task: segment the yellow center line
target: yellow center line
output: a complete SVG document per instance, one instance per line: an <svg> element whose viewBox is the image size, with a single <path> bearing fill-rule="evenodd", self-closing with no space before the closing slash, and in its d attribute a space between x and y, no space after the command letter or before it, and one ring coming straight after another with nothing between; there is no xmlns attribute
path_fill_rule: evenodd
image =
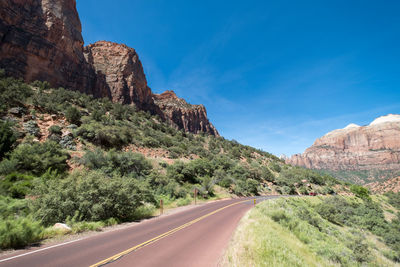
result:
<svg viewBox="0 0 400 267"><path fill-rule="evenodd" d="M208 217L229 207L242 203L250 201L252 201L252 199L248 199L250 200L246 200L234 203L218 209L214 211L200 217L180 226L173 229L160 235L128 249L112 256L99 262L92 265L89 267L96 267L104 265L110 263L131 252L155 242L166 237L195 223Z"/></svg>

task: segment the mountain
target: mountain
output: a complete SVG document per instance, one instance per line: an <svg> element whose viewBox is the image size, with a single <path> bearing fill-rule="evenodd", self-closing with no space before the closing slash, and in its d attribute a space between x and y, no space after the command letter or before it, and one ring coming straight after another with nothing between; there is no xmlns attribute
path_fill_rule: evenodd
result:
<svg viewBox="0 0 400 267"><path fill-rule="evenodd" d="M138 109L159 115L163 120L169 122L172 127L195 133L203 132L214 135L219 136L218 132L208 119L204 106L185 104L185 110L179 107L175 110L175 98L167 98L154 95L149 87L138 55L134 49L125 45L104 41L100 41L85 47L81 33L81 25L75 0L30 0L26 1L12 0L5 0L0 2L0 68L5 69L7 75L23 78L25 82L31 82L36 80L47 81L54 87L62 87L92 95L98 98L105 97L110 99L114 102L125 104L134 104ZM161 98L163 101L154 101ZM155 102L163 104L158 106Z"/></svg>
<svg viewBox="0 0 400 267"><path fill-rule="evenodd" d="M313 169L321 169L328 170L346 175L359 173L359 182L370 182L375 179L380 179L393 178L395 174L400 168L400 115L390 114L376 119L368 125L364 126L359 126L355 124L349 124L347 127L330 132L315 141L313 145L305 150L304 154L297 154L286 160L287 163Z"/></svg>

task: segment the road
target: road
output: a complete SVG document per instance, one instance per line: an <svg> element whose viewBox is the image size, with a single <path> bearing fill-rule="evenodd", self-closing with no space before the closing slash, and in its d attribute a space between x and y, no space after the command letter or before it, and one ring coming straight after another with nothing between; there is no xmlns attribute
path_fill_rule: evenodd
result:
<svg viewBox="0 0 400 267"><path fill-rule="evenodd" d="M0 267L13 266L124 266L215 266L242 216L254 205L253 198L225 200L202 205L177 213L165 216L161 216L129 227L96 235L82 239L53 246L46 246L17 251L15 253L0 257ZM277 196L257 197L257 202L271 198L276 198Z"/></svg>

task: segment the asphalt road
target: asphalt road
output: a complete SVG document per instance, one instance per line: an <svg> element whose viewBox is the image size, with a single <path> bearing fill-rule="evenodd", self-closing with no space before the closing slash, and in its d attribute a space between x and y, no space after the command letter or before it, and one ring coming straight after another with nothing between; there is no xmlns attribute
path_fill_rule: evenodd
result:
<svg viewBox="0 0 400 267"><path fill-rule="evenodd" d="M130 227L103 233L75 241L59 244L55 246L46 246L17 251L15 253L0 257L0 267L11 266L129 266L215 266L242 216L254 205L253 198L243 198L215 202L206 204L177 213L148 220ZM257 197L257 202L271 198L276 198L276 196Z"/></svg>

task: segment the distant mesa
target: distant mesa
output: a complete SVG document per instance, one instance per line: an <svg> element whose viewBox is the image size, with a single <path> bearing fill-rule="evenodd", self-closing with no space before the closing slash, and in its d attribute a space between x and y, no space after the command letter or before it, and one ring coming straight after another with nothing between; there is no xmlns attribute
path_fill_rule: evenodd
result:
<svg viewBox="0 0 400 267"><path fill-rule="evenodd" d="M84 47L79 16L77 12L75 0L29 0L25 1L9 0L1 0L0 5L0 68L4 68L8 75L22 78L28 83L36 80L47 81L54 87L61 87L93 95L95 97L108 97L114 102L125 104L133 104L139 109L156 114L176 128L195 133L202 132L218 136L218 132L213 125L209 122L205 108L201 105L190 105L183 100L175 100L168 91L165 95L154 95L149 87L138 55L134 49L122 44L104 41L100 41ZM185 105L177 105L177 103L183 101Z"/></svg>
<svg viewBox="0 0 400 267"><path fill-rule="evenodd" d="M312 146L308 148L301 154L294 155L289 159L286 160L287 163L313 169L342 170L400 170L400 115L396 114L391 114L377 118L367 126L359 126L355 124L350 124L343 129L335 130L316 140Z"/></svg>

